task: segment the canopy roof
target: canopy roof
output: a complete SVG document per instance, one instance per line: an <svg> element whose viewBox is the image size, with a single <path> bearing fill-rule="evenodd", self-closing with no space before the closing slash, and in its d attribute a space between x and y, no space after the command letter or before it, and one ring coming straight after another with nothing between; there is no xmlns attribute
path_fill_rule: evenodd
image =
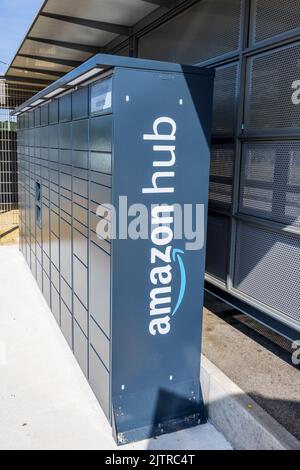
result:
<svg viewBox="0 0 300 470"><path fill-rule="evenodd" d="M184 2L183 0L46 0L43 4L6 72L6 79L22 83L43 87L48 85L70 71L77 67L95 54L108 51L115 45L128 44L128 38L138 30L141 23L146 19L150 22L170 11L174 7Z"/></svg>

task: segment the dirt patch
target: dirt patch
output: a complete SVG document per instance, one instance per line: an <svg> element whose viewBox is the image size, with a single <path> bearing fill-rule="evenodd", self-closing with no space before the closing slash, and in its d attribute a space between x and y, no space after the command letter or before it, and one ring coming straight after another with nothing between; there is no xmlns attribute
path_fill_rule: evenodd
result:
<svg viewBox="0 0 300 470"><path fill-rule="evenodd" d="M0 214L0 246L18 244L19 242L18 214L18 210L14 210L6 212Z"/></svg>
<svg viewBox="0 0 300 470"><path fill-rule="evenodd" d="M8 232L6 231L3 233L2 234L0 230L0 246L17 245L19 244L19 228L17 227Z"/></svg>

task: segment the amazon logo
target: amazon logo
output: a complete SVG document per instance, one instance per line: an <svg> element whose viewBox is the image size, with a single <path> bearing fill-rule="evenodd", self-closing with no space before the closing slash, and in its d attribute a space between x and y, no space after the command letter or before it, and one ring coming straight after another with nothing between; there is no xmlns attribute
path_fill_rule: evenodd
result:
<svg viewBox="0 0 300 470"><path fill-rule="evenodd" d="M172 247L173 235L172 225L173 223L173 206L157 206L152 209L152 224L158 225L152 231L151 240L154 246L151 249L151 262L152 268L150 274L150 280L151 284L149 312L150 316L149 331L152 336L158 333L162 335L169 333L171 326L171 318L177 313L180 308L184 298L186 289L186 273L184 261L184 251L180 249ZM180 279L178 292L173 291L173 275L176 269L179 274Z"/></svg>
<svg viewBox="0 0 300 470"><path fill-rule="evenodd" d="M185 252L179 249L173 249L172 256L173 261L176 262L177 260L180 274L180 285L178 297L176 305L172 313L173 317L179 309L181 305L184 298L186 287L186 272L184 262L182 258L182 254L183 256Z"/></svg>

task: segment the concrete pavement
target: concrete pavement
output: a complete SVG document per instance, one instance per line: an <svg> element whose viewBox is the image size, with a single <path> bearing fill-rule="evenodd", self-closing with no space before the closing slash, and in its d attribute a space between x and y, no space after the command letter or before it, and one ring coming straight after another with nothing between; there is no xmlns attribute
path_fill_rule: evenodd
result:
<svg viewBox="0 0 300 470"><path fill-rule="evenodd" d="M58 327L23 258L16 246L0 247L0 449L117 449L111 435L111 431L102 411L83 374ZM210 423L202 426L121 447L126 450L143 449L190 449L231 449L230 443Z"/></svg>

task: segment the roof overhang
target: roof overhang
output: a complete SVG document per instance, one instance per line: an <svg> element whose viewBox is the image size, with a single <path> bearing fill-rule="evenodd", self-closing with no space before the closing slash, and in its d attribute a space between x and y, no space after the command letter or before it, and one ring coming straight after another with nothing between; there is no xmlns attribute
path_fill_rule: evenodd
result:
<svg viewBox="0 0 300 470"><path fill-rule="evenodd" d="M6 73L6 79L25 84L26 83L43 88L78 66L96 54L110 50L113 44L125 45L130 37L137 31L137 25L141 24L146 18L156 20L187 0L62 0L46 0L42 5Z"/></svg>
<svg viewBox="0 0 300 470"><path fill-rule="evenodd" d="M214 69L205 69L198 67L187 65L149 60L138 59L105 54L97 54L78 67L36 94L20 106L15 109L11 114L17 116L40 105L73 89L83 85L95 79L108 72L116 67L122 67L149 70L155 70L172 73L177 73L209 75L214 75Z"/></svg>

